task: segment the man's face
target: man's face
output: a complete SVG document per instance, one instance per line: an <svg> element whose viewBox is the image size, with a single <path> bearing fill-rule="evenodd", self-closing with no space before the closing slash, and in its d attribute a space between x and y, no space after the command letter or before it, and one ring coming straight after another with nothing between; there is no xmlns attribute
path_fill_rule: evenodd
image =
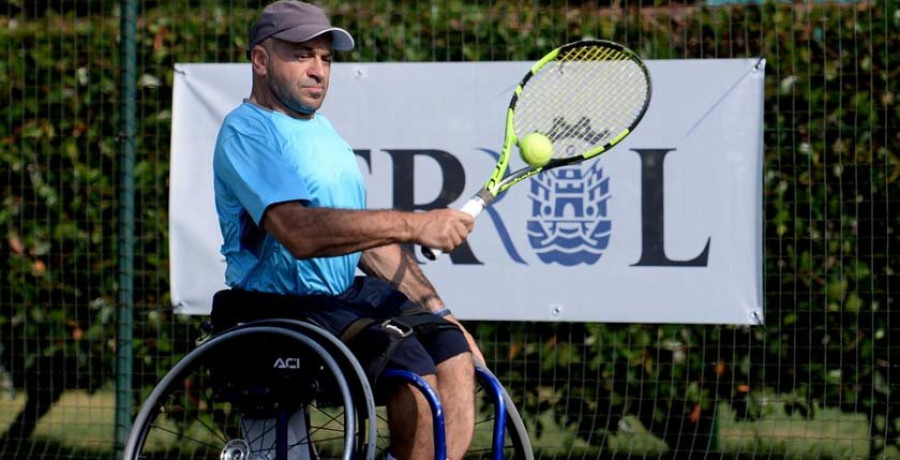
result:
<svg viewBox="0 0 900 460"><path fill-rule="evenodd" d="M330 33L326 33L311 40L300 43L291 43L271 38L264 47L269 55L267 66L267 86L285 108L302 115L310 116L321 107L327 93L332 59L332 39Z"/></svg>

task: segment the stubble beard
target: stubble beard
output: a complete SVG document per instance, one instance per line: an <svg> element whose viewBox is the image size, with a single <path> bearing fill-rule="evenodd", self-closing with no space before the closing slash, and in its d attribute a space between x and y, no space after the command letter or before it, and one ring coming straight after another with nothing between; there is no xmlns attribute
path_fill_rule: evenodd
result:
<svg viewBox="0 0 900 460"><path fill-rule="evenodd" d="M288 89L289 85L283 85L281 80L276 78L267 78L266 80L270 93L273 94L282 106L292 111L306 115L313 115L321 105L321 102L324 98L324 92L322 98L316 100L315 106L305 104ZM298 83L298 91L302 90ZM273 75L270 70L269 75Z"/></svg>

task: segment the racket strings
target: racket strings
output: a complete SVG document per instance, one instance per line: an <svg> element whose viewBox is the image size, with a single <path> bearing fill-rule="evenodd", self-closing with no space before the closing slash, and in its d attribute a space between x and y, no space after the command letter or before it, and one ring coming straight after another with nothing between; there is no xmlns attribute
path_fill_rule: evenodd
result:
<svg viewBox="0 0 900 460"><path fill-rule="evenodd" d="M527 82L517 100L514 112L514 131L519 138L531 132L540 132L550 137L554 144L553 158L558 159L582 155L603 146L621 133L631 128L642 112L645 102L649 96L649 81L643 68L627 54L615 48L596 46L574 47L541 67Z"/></svg>

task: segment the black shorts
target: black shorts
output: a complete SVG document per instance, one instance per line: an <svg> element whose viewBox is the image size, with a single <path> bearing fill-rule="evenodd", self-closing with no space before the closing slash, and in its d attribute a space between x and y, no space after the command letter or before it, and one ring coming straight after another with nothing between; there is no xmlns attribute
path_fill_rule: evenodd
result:
<svg viewBox="0 0 900 460"><path fill-rule="evenodd" d="M313 323L340 337L348 327L362 317L387 319L399 316L407 309L422 309L387 282L371 277L357 277L349 289L338 296L288 296L233 290L217 294L213 304L212 322L215 330L219 331L236 323L260 319L283 318L302 319ZM435 374L437 364L462 353L471 351L462 333L457 327L431 328L428 334L419 333L404 338L385 366L390 369L408 370L419 375ZM442 318L435 318L440 322L447 322Z"/></svg>

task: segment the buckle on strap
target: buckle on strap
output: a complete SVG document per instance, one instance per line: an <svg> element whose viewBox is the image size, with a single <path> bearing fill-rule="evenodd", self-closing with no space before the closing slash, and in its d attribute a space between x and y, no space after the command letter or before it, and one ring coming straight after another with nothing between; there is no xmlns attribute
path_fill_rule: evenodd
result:
<svg viewBox="0 0 900 460"><path fill-rule="evenodd" d="M386 331L390 332L398 338L405 338L413 334L414 328L408 325L402 323L391 318L390 318L381 323L382 328Z"/></svg>

